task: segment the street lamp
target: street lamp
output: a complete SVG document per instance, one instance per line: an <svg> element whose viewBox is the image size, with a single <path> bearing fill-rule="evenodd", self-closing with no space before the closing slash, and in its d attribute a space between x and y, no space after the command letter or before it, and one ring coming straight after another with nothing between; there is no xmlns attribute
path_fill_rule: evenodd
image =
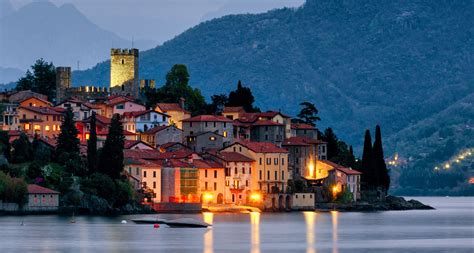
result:
<svg viewBox="0 0 474 253"><path fill-rule="evenodd" d="M208 206L207 206L209 210L210 201L211 202L213 198L213 195L210 193L205 193L204 196L203 195L205 201L207 202Z"/></svg>

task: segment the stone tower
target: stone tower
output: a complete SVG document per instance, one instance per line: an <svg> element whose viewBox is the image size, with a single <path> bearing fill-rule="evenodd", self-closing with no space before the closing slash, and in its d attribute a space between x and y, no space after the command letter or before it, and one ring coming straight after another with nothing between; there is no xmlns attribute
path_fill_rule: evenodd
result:
<svg viewBox="0 0 474 253"><path fill-rule="evenodd" d="M60 103L66 98L68 89L71 88L71 67L57 67L56 70L56 103L58 104Z"/></svg>
<svg viewBox="0 0 474 253"><path fill-rule="evenodd" d="M110 84L111 92L113 93L125 95L131 95L137 98L139 91L139 62L138 64L139 56L139 49L123 49L111 48L110 71Z"/></svg>

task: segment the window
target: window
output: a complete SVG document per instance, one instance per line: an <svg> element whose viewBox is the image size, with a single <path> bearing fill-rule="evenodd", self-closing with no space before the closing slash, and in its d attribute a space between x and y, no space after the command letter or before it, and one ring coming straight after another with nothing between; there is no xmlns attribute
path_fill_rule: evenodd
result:
<svg viewBox="0 0 474 253"><path fill-rule="evenodd" d="M156 182L154 180L153 185L153 189L156 189Z"/></svg>
<svg viewBox="0 0 474 253"><path fill-rule="evenodd" d="M277 180L278 176L278 174L276 170L274 173L274 179Z"/></svg>
<svg viewBox="0 0 474 253"><path fill-rule="evenodd" d="M267 180L270 180L270 171L267 171Z"/></svg>
<svg viewBox="0 0 474 253"><path fill-rule="evenodd" d="M217 178L217 170L214 170L214 178Z"/></svg>
<svg viewBox="0 0 474 253"><path fill-rule="evenodd" d="M229 186L229 180L226 180L226 181L225 185L228 186Z"/></svg>
<svg viewBox="0 0 474 253"><path fill-rule="evenodd" d="M248 180L246 180L246 184L247 188L249 185L248 184Z"/></svg>
<svg viewBox="0 0 474 253"><path fill-rule="evenodd" d="M262 165L262 158L259 158L259 165Z"/></svg>
<svg viewBox="0 0 474 253"><path fill-rule="evenodd" d="M281 160L281 164L284 165L284 161L285 161L283 157Z"/></svg>
<svg viewBox="0 0 474 253"><path fill-rule="evenodd" d="M120 104L116 106L116 109L124 109L124 104Z"/></svg>
<svg viewBox="0 0 474 253"><path fill-rule="evenodd" d="M156 178L156 171L153 171L153 177Z"/></svg>
<svg viewBox="0 0 474 253"><path fill-rule="evenodd" d="M249 167L249 174L251 174L251 167Z"/></svg>
<svg viewBox="0 0 474 253"><path fill-rule="evenodd" d="M139 173L139 168L136 168L136 173L135 173L138 177Z"/></svg>
<svg viewBox="0 0 474 253"><path fill-rule="evenodd" d="M143 177L147 177L147 171L144 171L143 173Z"/></svg>
<svg viewBox="0 0 474 253"><path fill-rule="evenodd" d="M234 169L234 174L238 174L238 170L236 166Z"/></svg>
<svg viewBox="0 0 474 253"><path fill-rule="evenodd" d="M217 184L218 183L214 182L214 191L217 191Z"/></svg>
<svg viewBox="0 0 474 253"><path fill-rule="evenodd" d="M262 171L260 169L259 174L259 179L262 180Z"/></svg>
<svg viewBox="0 0 474 253"><path fill-rule="evenodd" d="M216 137L214 136L210 136L209 139L211 141L215 141L216 139Z"/></svg>
<svg viewBox="0 0 474 253"><path fill-rule="evenodd" d="M56 125L53 125L53 131L56 131Z"/></svg>
<svg viewBox="0 0 474 253"><path fill-rule="evenodd" d="M302 195L303 199L305 199L305 194Z"/></svg>
<svg viewBox="0 0 474 253"><path fill-rule="evenodd" d="M268 126L265 126L265 131L268 131Z"/></svg>
<svg viewBox="0 0 474 253"><path fill-rule="evenodd" d="M268 135L266 133L265 137L265 140L268 140Z"/></svg>
<svg viewBox="0 0 474 253"><path fill-rule="evenodd" d="M189 126L192 127L193 127L193 126L192 122L189 122Z"/></svg>
<svg viewBox="0 0 474 253"><path fill-rule="evenodd" d="M213 122L213 126L215 129L216 126L216 122Z"/></svg>
<svg viewBox="0 0 474 253"><path fill-rule="evenodd" d="M124 59L121 59L121 64L124 64Z"/></svg>
<svg viewBox="0 0 474 253"><path fill-rule="evenodd" d="M266 160L266 164L269 165L271 164L271 158L267 158Z"/></svg>
<svg viewBox="0 0 474 253"><path fill-rule="evenodd" d="M208 127L208 122L205 122L205 127Z"/></svg>
<svg viewBox="0 0 474 253"><path fill-rule="evenodd" d="M282 173L282 178L280 179L285 180L284 175L285 177L284 172L283 170L282 172L281 175Z"/></svg>
<svg viewBox="0 0 474 253"><path fill-rule="evenodd" d="M246 168L242 167L242 174L245 174L245 169Z"/></svg>
<svg viewBox="0 0 474 253"><path fill-rule="evenodd" d="M29 124L25 124L25 128L24 126L25 130L29 130L30 129L30 125Z"/></svg>
<svg viewBox="0 0 474 253"><path fill-rule="evenodd" d="M227 131L223 131L223 136L226 137L227 137Z"/></svg>
<svg viewBox="0 0 474 253"><path fill-rule="evenodd" d="M41 126L39 125L34 125L34 130L40 130L41 128Z"/></svg>
<svg viewBox="0 0 474 253"><path fill-rule="evenodd" d="M209 189L208 188L208 182L205 182L205 190Z"/></svg>
<svg viewBox="0 0 474 253"><path fill-rule="evenodd" d="M312 194L309 195L310 199L312 199Z"/></svg>
<svg viewBox="0 0 474 253"><path fill-rule="evenodd" d="M226 122L224 122L223 125L224 128L226 128Z"/></svg>
<svg viewBox="0 0 474 253"><path fill-rule="evenodd" d="M205 169L205 176L207 179L207 169Z"/></svg>
<svg viewBox="0 0 474 253"><path fill-rule="evenodd" d="M45 125L45 130L48 131L50 131L50 127L47 125L46 127Z"/></svg>
<svg viewBox="0 0 474 253"><path fill-rule="evenodd" d="M274 164L277 165L278 165L278 158L274 158Z"/></svg>
<svg viewBox="0 0 474 253"><path fill-rule="evenodd" d="M235 153L236 151L236 147L234 145L233 150Z"/></svg>
<svg viewBox="0 0 474 253"><path fill-rule="evenodd" d="M239 147L239 151L242 152L242 147Z"/></svg>

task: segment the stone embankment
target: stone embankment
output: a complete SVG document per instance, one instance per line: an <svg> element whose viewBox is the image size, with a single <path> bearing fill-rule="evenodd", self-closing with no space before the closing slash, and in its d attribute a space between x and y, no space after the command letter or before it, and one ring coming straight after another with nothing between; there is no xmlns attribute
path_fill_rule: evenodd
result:
<svg viewBox="0 0 474 253"><path fill-rule="evenodd" d="M435 209L432 207L424 204L414 199L406 200L402 197L388 196L382 200L367 202L362 201L355 203L317 203L315 207L316 211L330 211L337 210L335 211L358 212L383 211L406 210L426 210Z"/></svg>

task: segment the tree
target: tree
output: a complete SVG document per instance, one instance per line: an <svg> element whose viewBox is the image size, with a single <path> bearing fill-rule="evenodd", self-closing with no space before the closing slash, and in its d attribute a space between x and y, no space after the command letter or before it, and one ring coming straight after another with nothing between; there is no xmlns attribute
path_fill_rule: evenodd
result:
<svg viewBox="0 0 474 253"><path fill-rule="evenodd" d="M147 106L151 107L158 103L178 103L182 97L186 100L187 109L194 115L202 114L205 113L206 106L206 102L199 89L194 89L188 84L189 80L189 74L186 66L182 64L175 64L167 74L166 77L166 84L155 90L150 90L145 93L145 97L147 101Z"/></svg>
<svg viewBox="0 0 474 253"><path fill-rule="evenodd" d="M10 163L11 160L11 147L9 139L9 136L7 131L0 131L0 148L1 152Z"/></svg>
<svg viewBox="0 0 474 253"><path fill-rule="evenodd" d="M375 173L375 168L373 150L370 132L367 128L365 134L363 152L362 158L361 169L362 174L361 179L362 183L362 187L367 190L373 190L376 186L376 185L375 181L377 177L374 173Z"/></svg>
<svg viewBox="0 0 474 253"><path fill-rule="evenodd" d="M246 112L259 112L260 110L259 108L252 106L255 101L254 97L250 88L242 86L240 79L237 84L237 88L236 90L229 93L227 106L237 107L238 106L242 106Z"/></svg>
<svg viewBox="0 0 474 253"><path fill-rule="evenodd" d="M67 171L74 174L78 176L85 176L85 169L84 162L79 153L80 151L80 142L77 136L79 132L75 126L73 118L73 113L71 108L67 108L61 127L61 131L58 137L58 144L56 148L56 158L59 164L64 165Z"/></svg>
<svg viewBox="0 0 474 253"><path fill-rule="evenodd" d="M100 153L99 168L100 172L109 176L114 179L119 179L124 165L123 166L124 157L123 150L125 138L123 134L123 128L119 114L115 114L112 119L108 134L102 150Z"/></svg>
<svg viewBox="0 0 474 253"><path fill-rule="evenodd" d="M223 94L218 94L220 95L215 95L211 96L211 104L208 104L207 107L207 112L205 113L210 114L217 115L222 113L224 106L228 103L228 99L227 95Z"/></svg>
<svg viewBox="0 0 474 253"><path fill-rule="evenodd" d="M377 125L376 128L375 139L373 147L373 151L374 161L377 179L377 186L382 188L385 194L386 194L389 188L390 184L390 178L385 161L384 156L382 141L381 133L381 129L379 125Z"/></svg>
<svg viewBox="0 0 474 253"><path fill-rule="evenodd" d="M80 150L79 146L80 142L77 136L79 132L75 126L74 122L72 109L68 108L64 116L64 119L61 126L61 131L58 137L58 144L56 150L57 157L60 157L63 153L67 153L78 154Z"/></svg>
<svg viewBox="0 0 474 253"><path fill-rule="evenodd" d="M97 142L96 121L96 113L92 111L92 114L90 118L90 129L89 138L87 142L87 160L88 170L89 174L95 173L97 170L98 155L97 154Z"/></svg>
<svg viewBox="0 0 474 253"><path fill-rule="evenodd" d="M49 63L40 58L31 67L33 73L28 70L24 76L18 80L16 90L30 90L46 95L50 100L55 97L56 85L55 86L56 75L55 68L53 63Z"/></svg>
<svg viewBox="0 0 474 253"><path fill-rule="evenodd" d="M321 135L321 140L327 142L327 156L328 160L330 160L334 157L338 156L339 152L338 147L338 139L332 128L326 128L322 136Z"/></svg>
<svg viewBox="0 0 474 253"><path fill-rule="evenodd" d="M308 124L312 126L316 126L316 121L320 121L321 120L319 116L318 115L318 110L314 104L309 102L303 102L299 104L301 105L299 106L303 106L303 107L297 116L300 122L303 123Z"/></svg>
<svg viewBox="0 0 474 253"><path fill-rule="evenodd" d="M31 144L26 134L22 133L21 133L18 139L14 140L12 144L13 149L12 160L13 163L20 163L27 162L31 161L32 157L32 152L33 152Z"/></svg>

